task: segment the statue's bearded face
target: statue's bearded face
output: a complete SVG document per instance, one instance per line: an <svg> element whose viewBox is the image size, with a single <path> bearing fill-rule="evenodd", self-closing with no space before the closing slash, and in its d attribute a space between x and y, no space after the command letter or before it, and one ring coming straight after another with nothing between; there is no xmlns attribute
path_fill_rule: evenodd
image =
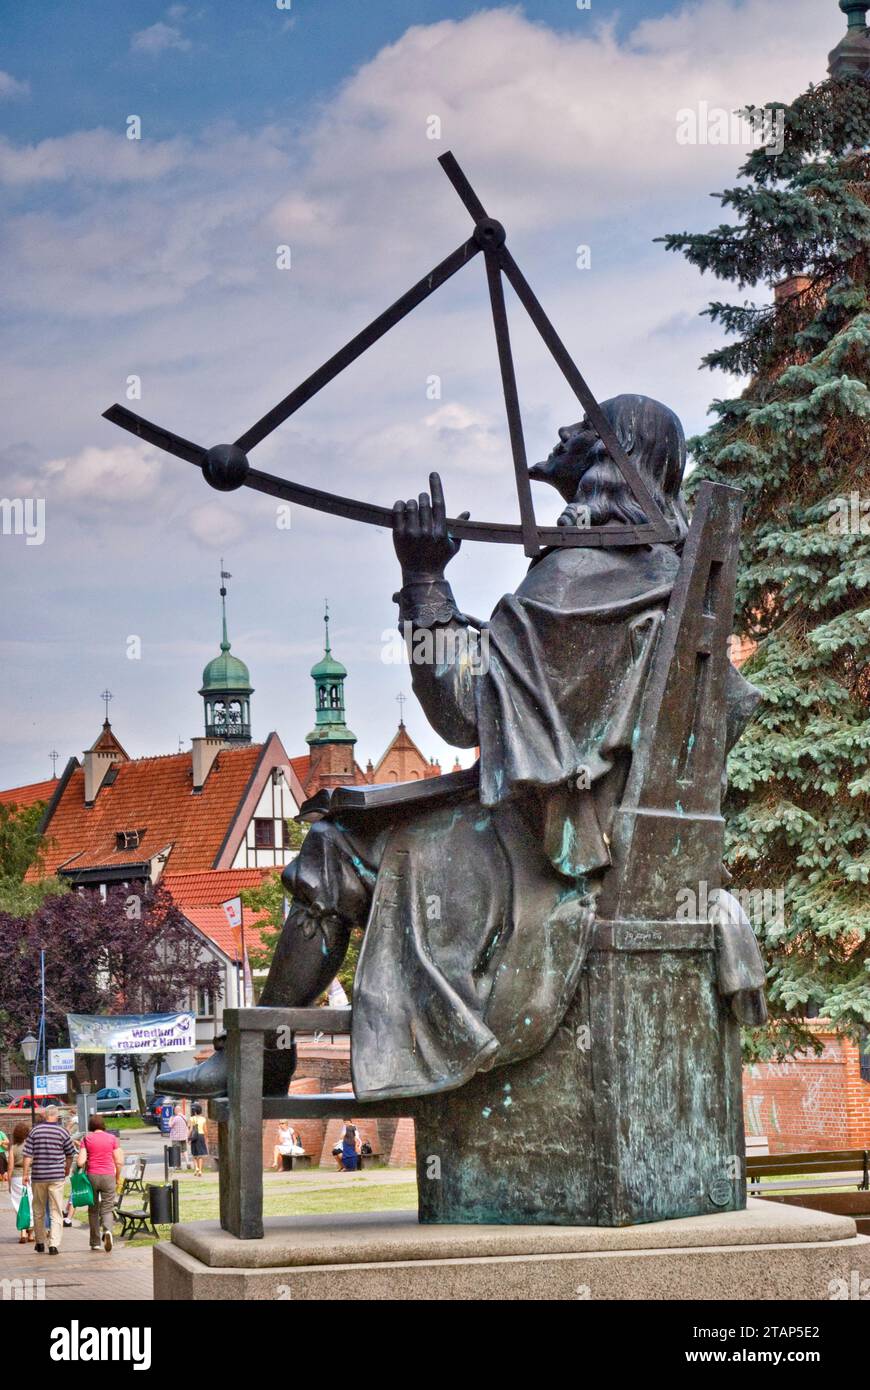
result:
<svg viewBox="0 0 870 1390"><path fill-rule="evenodd" d="M559 440L545 461L530 467L529 476L534 480L545 481L553 485L564 499L569 502L574 499L581 479L587 470L608 457L598 434L585 418L580 422L558 428Z"/></svg>

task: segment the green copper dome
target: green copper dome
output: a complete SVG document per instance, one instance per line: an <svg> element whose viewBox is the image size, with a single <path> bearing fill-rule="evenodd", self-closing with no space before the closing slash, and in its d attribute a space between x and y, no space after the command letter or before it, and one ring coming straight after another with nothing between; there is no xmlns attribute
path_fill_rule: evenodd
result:
<svg viewBox="0 0 870 1390"><path fill-rule="evenodd" d="M249 670L243 661L231 654L229 642L221 644L221 654L210 661L204 669L200 693L235 691L248 694L252 693Z"/></svg>
<svg viewBox="0 0 870 1390"><path fill-rule="evenodd" d="M347 676L347 669L333 657L327 647L324 655L311 669L310 674L315 680L320 677L332 677L343 678Z"/></svg>

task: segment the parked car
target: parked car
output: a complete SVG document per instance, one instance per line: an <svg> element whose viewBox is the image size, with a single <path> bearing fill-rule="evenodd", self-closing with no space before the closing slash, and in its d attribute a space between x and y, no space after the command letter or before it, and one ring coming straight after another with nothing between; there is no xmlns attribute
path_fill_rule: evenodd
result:
<svg viewBox="0 0 870 1390"><path fill-rule="evenodd" d="M162 1106L174 1103L173 1098L162 1094L157 1094L148 1102L144 1117L147 1122L159 1125L160 1119L160 1111Z"/></svg>
<svg viewBox="0 0 870 1390"><path fill-rule="evenodd" d="M11 1091L5 1090L0 1092L0 1107L5 1108L9 1107L14 1099L14 1095Z"/></svg>
<svg viewBox="0 0 870 1390"><path fill-rule="evenodd" d="M122 1088L104 1087L96 1092L96 1109L98 1113L117 1115L122 1115L131 1113L133 1109L130 1088Z"/></svg>
<svg viewBox="0 0 870 1390"><path fill-rule="evenodd" d="M36 1109L41 1108L48 1104L63 1105L66 1098L59 1095L38 1095L34 1097ZM31 1094L25 1094L17 1097L10 1102L8 1108L14 1110L29 1110L31 1106Z"/></svg>

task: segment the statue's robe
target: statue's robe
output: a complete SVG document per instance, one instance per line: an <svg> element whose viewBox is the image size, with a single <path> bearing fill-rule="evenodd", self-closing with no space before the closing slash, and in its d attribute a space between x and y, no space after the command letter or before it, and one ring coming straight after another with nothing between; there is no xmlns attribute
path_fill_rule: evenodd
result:
<svg viewBox="0 0 870 1390"><path fill-rule="evenodd" d="M366 1099L420 1095L458 1087L478 1071L531 1056L546 1044L565 1015L593 938L595 896L610 861L608 832L625 783L645 679L680 561L672 546L620 549L573 548L549 552L533 564L516 593L503 598L480 636L456 617L444 624L466 644L460 659L411 666L414 689L434 729L455 746L479 747L479 791L445 799L391 822L374 812L342 814L313 825L292 872L294 894L320 911L367 924L355 978L352 1025L352 1076L356 1096ZM742 724L747 683L732 671L733 742Z"/></svg>

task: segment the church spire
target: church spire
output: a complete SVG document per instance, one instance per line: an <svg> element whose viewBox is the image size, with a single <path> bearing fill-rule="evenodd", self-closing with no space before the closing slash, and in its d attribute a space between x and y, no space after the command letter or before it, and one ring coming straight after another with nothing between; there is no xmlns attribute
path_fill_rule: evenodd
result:
<svg viewBox="0 0 870 1390"><path fill-rule="evenodd" d="M228 637L227 626L226 603L227 590L224 581L232 577L231 574L223 569L223 560L221 557L221 568L220 572L221 582L220 592L222 608L222 632L221 651L226 653L230 651L230 643Z"/></svg>
<svg viewBox="0 0 870 1390"><path fill-rule="evenodd" d="M315 727L305 738L310 745L331 744L355 744L356 737L345 724L345 707L344 684L347 674L346 668L333 657L330 644L328 599L324 606L324 655L311 669L310 673L315 685Z"/></svg>
<svg viewBox="0 0 870 1390"><path fill-rule="evenodd" d="M204 702L205 726L206 737L218 737L231 744L251 743L250 697L253 692L247 665L231 653L231 645L228 635L226 604L227 591L225 581L233 577L224 567L221 558L220 585L222 634L219 656L212 659L204 669L202 686L199 692Z"/></svg>

